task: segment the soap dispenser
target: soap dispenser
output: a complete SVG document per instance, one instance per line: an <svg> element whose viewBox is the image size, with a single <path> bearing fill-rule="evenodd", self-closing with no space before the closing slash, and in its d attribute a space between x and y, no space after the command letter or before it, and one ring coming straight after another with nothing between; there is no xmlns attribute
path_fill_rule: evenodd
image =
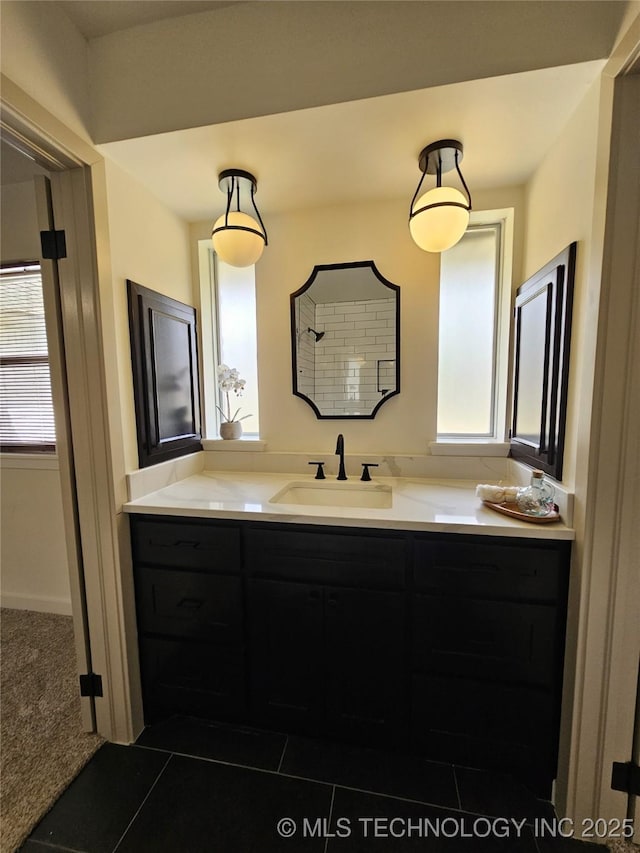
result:
<svg viewBox="0 0 640 853"><path fill-rule="evenodd" d="M553 510L554 506L553 500L555 493L554 487L544 479L544 473L539 470L533 470L531 477L530 485L519 489L516 498L516 503L519 510L528 515L540 517L546 516Z"/></svg>

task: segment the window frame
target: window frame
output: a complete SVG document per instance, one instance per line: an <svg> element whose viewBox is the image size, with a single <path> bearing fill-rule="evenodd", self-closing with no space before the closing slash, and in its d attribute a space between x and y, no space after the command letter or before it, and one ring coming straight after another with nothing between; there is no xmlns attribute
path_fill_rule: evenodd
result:
<svg viewBox="0 0 640 853"><path fill-rule="evenodd" d="M36 456L45 455L49 457L55 456L57 449L56 441L50 442L30 442L26 441L12 442L7 442L0 439L0 454L23 454ZM40 365L45 364L50 368L49 340L47 338L47 355L38 355L0 356L0 364L36 364ZM12 269L22 268L25 274L29 267L37 267L40 280L41 288L43 287L42 266L40 260L29 260L7 261L0 262L0 273ZM51 384L50 369L49 370L49 387L51 391L51 411L55 434L55 414L53 404L53 390ZM0 307L2 301L0 297Z"/></svg>
<svg viewBox="0 0 640 853"><path fill-rule="evenodd" d="M469 227L474 228L498 226L500 236L496 268L497 280L494 314L495 327L492 378L492 432L488 434L437 433L436 440L428 442L432 455L508 455L509 447L508 435L509 425L508 407L510 392L509 376L511 320L514 229L514 207L473 211L470 215Z"/></svg>

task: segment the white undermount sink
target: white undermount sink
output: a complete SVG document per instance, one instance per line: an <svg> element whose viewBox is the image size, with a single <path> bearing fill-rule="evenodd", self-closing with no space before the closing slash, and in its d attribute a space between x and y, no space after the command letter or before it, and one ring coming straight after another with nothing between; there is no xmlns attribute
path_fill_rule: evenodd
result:
<svg viewBox="0 0 640 853"><path fill-rule="evenodd" d="M376 483L325 481L290 482L271 498L270 503L315 506L352 507L371 508L390 508L392 504L392 491L391 486Z"/></svg>

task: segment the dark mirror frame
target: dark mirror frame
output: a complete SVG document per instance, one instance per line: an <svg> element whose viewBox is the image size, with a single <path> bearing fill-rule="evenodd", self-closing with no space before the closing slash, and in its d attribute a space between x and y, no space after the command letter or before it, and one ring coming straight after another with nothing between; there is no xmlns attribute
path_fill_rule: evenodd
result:
<svg viewBox="0 0 640 853"><path fill-rule="evenodd" d="M201 450L200 413L196 325L196 313L194 308L153 291L127 279L130 334L139 464L142 468ZM171 425L164 406L163 387L168 385L188 401L185 413ZM156 333L156 321L161 318L170 323L165 328L181 329L174 342L182 349L165 352L160 345L161 341ZM175 368L180 362L187 366L183 374L175 374Z"/></svg>
<svg viewBox="0 0 640 853"><path fill-rule="evenodd" d="M513 389L513 414L510 436L512 457L544 472L558 480L562 479L568 388L569 364L573 298L577 244L574 242L522 285L516 293L514 316L515 323ZM523 348L522 317L528 306L539 297L545 298L544 329L538 330L545 343L539 357L542 361L542 388L526 389L520 369ZM530 390L541 398L539 417L539 432L534 438L518 434L518 404Z"/></svg>
<svg viewBox="0 0 640 853"><path fill-rule="evenodd" d="M291 333L292 361L292 386L294 395L301 398L312 408L318 419L346 420L357 419L373 419L382 405L394 396L400 393L400 287L387 280L378 270L373 260L365 261L331 264L315 265L309 279L296 291L290 295ZM332 415L322 414L315 402L306 395L298 390L297 342L295 300L306 292L312 285L320 272L327 271L360 268L369 267L378 280L395 294L396 310L395 326L396 342L395 362L396 366L395 389L384 394L380 400L369 414L353 415Z"/></svg>

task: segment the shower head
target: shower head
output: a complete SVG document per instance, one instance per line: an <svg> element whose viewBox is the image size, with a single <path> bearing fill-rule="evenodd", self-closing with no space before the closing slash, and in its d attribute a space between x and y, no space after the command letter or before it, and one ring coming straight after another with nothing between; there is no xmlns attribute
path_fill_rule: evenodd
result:
<svg viewBox="0 0 640 853"><path fill-rule="evenodd" d="M307 330L307 332L312 334L315 335L315 342L319 341L324 337L325 333L326 332L318 332L310 327Z"/></svg>

